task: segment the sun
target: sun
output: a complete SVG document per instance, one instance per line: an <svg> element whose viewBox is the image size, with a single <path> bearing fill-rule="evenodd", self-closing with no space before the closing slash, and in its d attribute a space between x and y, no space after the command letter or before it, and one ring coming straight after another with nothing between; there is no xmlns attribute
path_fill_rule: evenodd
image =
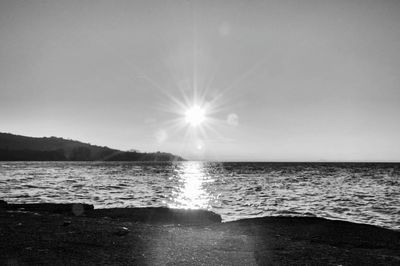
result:
<svg viewBox="0 0 400 266"><path fill-rule="evenodd" d="M185 114L185 118L186 122L195 127L201 125L204 121L206 117L204 108L198 107L200 106L195 105L186 110Z"/></svg>

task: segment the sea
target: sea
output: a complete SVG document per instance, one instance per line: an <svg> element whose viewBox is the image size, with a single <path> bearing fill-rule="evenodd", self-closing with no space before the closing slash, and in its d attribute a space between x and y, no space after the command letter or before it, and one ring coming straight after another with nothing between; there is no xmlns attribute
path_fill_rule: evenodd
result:
<svg viewBox="0 0 400 266"><path fill-rule="evenodd" d="M400 163L306 163L210 162L186 161L184 162L0 162L0 198L10 203L35 203L46 202L57 203L76 202L92 204L97 208L128 207L157 207L164 206L172 208L199 209L206 209L221 215L223 221L227 221L266 216L312 216L375 225L400 231Z"/></svg>

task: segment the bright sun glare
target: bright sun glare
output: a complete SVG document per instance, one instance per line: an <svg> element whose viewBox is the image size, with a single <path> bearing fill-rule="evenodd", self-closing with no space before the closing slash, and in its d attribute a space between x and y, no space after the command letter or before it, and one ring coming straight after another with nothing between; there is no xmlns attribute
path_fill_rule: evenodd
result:
<svg viewBox="0 0 400 266"><path fill-rule="evenodd" d="M198 106L194 106L185 111L185 116L186 122L190 124L192 126L197 126L201 124L205 119L205 110L202 108Z"/></svg>

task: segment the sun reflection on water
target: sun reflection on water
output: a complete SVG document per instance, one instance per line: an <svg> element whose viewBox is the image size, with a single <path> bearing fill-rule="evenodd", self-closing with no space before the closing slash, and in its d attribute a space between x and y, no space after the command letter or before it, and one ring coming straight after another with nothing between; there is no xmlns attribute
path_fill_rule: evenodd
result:
<svg viewBox="0 0 400 266"><path fill-rule="evenodd" d="M173 208L198 209L206 209L210 208L211 201L212 199L210 194L206 191L204 187L206 183L213 182L213 179L205 173L204 168L202 162L186 162L180 165L182 166L176 170L176 178L178 178L179 185L173 193L171 201L167 206Z"/></svg>

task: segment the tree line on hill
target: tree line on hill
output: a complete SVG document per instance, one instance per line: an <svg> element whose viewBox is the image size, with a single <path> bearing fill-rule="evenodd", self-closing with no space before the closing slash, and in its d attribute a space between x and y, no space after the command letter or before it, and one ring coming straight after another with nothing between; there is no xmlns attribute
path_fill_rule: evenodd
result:
<svg viewBox="0 0 400 266"><path fill-rule="evenodd" d="M135 151L130 151L126 152L115 149L88 144L77 141L54 137L47 137L39 138L16 135L8 133L0 133L0 161L180 161L185 159L169 153L158 152L152 153L143 153Z"/></svg>

